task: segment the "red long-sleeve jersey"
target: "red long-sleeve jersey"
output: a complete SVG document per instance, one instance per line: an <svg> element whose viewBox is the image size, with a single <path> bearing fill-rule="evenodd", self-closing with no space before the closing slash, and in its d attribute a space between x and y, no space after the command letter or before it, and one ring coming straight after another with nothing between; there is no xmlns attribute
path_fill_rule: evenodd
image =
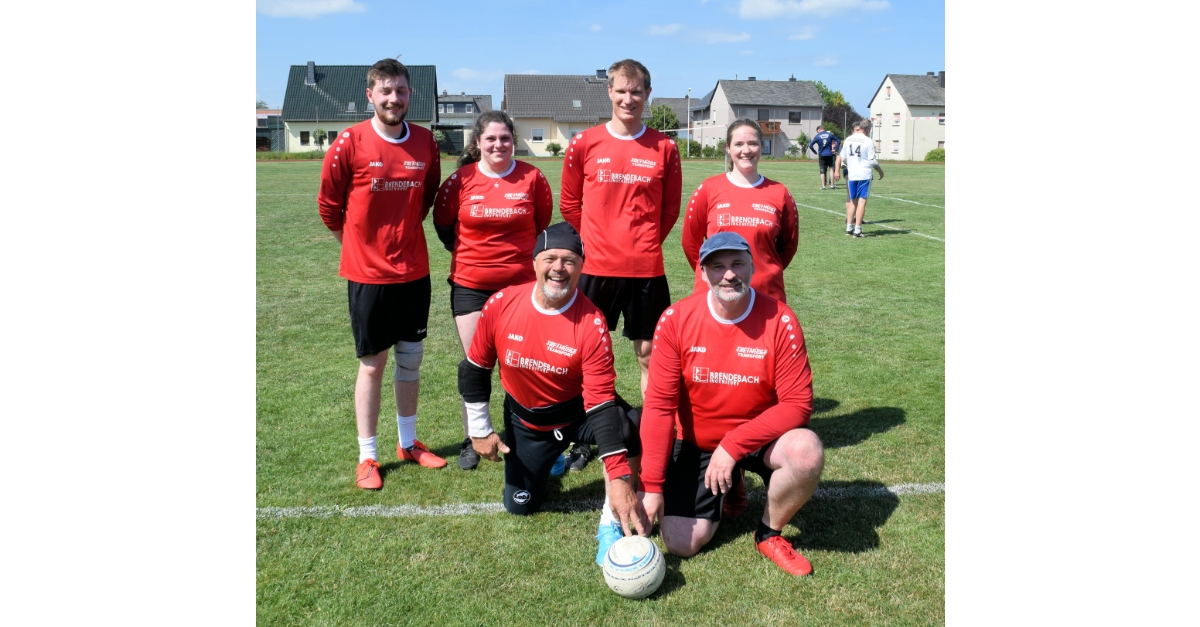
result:
<svg viewBox="0 0 1200 627"><path fill-rule="evenodd" d="M580 234L584 243L585 259L583 271L594 276L637 278L650 278L665 274L662 244L679 216L682 183L680 161L677 147L671 139L657 130L646 127L635 137L620 137L611 133L604 124L576 134L570 143L564 162L560 199L560 213Z"/></svg>
<svg viewBox="0 0 1200 627"><path fill-rule="evenodd" d="M753 288L786 303L783 271L792 261L798 245L798 216L794 200L784 185L763 177L755 187L743 188L731 182L725 173L705 179L694 193L687 206L682 235L682 245L687 261L696 272L694 294L708 291L698 266L700 248L705 239L723 231L735 232L744 237L750 245L755 269L751 282Z"/></svg>
<svg viewBox="0 0 1200 627"><path fill-rule="evenodd" d="M704 451L714 451L719 444L737 461L790 430L809 424L813 398L811 373L801 326L790 308L776 299L752 290L749 311L735 322L720 321L711 310L708 293L691 295L669 308L661 315L653 344L648 384L640 429L643 452L641 480L647 492L661 492L675 436L675 417L677 411L683 438Z"/></svg>
<svg viewBox="0 0 1200 627"><path fill-rule="evenodd" d="M491 296L484 307L467 358L477 366L491 370L499 357L503 364L500 374L501 383L507 393L525 408L538 409L568 401L582 394L585 411L615 399L615 370L610 339L604 317L597 307L578 290L570 303L561 310L543 310L532 301L536 283L526 283L502 289Z"/></svg>
<svg viewBox="0 0 1200 627"><path fill-rule="evenodd" d="M440 163L437 145L430 130L406 123L408 133L398 142L379 135L369 119L344 130L332 140L323 162L318 202L320 217L331 231L343 231L339 276L358 283L375 284L406 283L429 275L428 252L422 223L432 206L440 179Z"/></svg>
<svg viewBox="0 0 1200 627"><path fill-rule="evenodd" d="M552 191L543 174L529 163L514 160L508 172L498 176L484 174L475 162L460 168L444 181L438 192L433 215L435 226L456 226L456 240L452 254L450 277L455 283L471 289L493 291L507 286L534 280L532 265L532 252L537 235L549 225L553 211Z"/></svg>

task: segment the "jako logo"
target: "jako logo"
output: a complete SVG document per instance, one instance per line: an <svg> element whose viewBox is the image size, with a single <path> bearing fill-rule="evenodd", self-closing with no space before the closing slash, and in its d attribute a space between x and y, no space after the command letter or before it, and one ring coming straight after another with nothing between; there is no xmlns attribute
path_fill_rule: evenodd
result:
<svg viewBox="0 0 1200 627"><path fill-rule="evenodd" d="M608 158L598 158L595 163L610 163L612 159Z"/></svg>
<svg viewBox="0 0 1200 627"><path fill-rule="evenodd" d="M721 203L716 206L716 209L722 209L727 208L731 206L730 203Z"/></svg>
<svg viewBox="0 0 1200 627"><path fill-rule="evenodd" d="M518 342L523 341L523 337L520 335L510 333L507 337L511 340L518 341Z"/></svg>
<svg viewBox="0 0 1200 627"><path fill-rule="evenodd" d="M370 161L369 163L369 167L383 167L383 162L381 161Z"/></svg>
<svg viewBox="0 0 1200 627"><path fill-rule="evenodd" d="M469 199L470 201L483 200L485 196L481 195L471 195Z"/></svg>
<svg viewBox="0 0 1200 627"><path fill-rule="evenodd" d="M706 347L698 346L694 346L690 348L689 352L692 353L705 353L706 351Z"/></svg>

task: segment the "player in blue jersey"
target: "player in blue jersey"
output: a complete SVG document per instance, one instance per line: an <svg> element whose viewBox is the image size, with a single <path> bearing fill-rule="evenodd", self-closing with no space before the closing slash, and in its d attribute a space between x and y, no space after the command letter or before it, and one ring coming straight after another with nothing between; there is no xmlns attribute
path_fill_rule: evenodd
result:
<svg viewBox="0 0 1200 627"><path fill-rule="evenodd" d="M830 174L827 180L826 171L833 167L835 158L840 146L841 140L831 132L824 130L820 124L817 128L817 133L808 147L818 155L820 170L821 189L825 190L827 181L831 190L835 188L834 182L837 177Z"/></svg>
<svg viewBox="0 0 1200 627"><path fill-rule="evenodd" d="M853 133L842 145L837 157L834 176L837 177L837 170L844 166L846 170L847 186L847 215L846 234L858 238L865 237L861 230L868 195L872 179L872 170L877 171L882 181L884 173L877 160L873 141L870 137L872 123L870 119L863 119L853 125Z"/></svg>

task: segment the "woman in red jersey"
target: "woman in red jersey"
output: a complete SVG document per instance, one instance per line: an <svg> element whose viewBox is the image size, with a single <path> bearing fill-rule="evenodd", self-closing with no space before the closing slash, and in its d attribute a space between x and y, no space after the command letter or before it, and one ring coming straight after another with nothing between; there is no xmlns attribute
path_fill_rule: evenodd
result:
<svg viewBox="0 0 1200 627"><path fill-rule="evenodd" d="M464 353L470 346L483 306L489 297L502 288L534 280L531 256L536 236L549 225L553 210L552 192L543 174L534 166L513 159L514 125L509 116L500 111L488 111L477 117L457 170L440 186L434 206L434 224L438 237L452 256L449 281L451 288L451 307ZM465 470L473 469L480 461L467 436L461 445L458 465ZM464 409L464 435L466 429Z"/></svg>
<svg viewBox="0 0 1200 627"><path fill-rule="evenodd" d="M798 238L798 218L794 200L784 185L758 174L758 163L761 156L762 134L759 124L747 118L739 118L729 126L726 138L726 150L731 166L728 172L708 178L698 187L688 203L682 236L682 245L687 261L697 273L693 293L707 291L698 267L699 250L705 240L718 232L733 231L744 237L751 247L755 268L751 287L786 303L783 272L795 255Z"/></svg>

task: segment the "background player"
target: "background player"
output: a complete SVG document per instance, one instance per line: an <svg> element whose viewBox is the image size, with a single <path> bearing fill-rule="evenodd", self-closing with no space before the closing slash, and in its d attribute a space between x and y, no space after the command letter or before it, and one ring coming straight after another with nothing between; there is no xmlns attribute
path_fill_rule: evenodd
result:
<svg viewBox="0 0 1200 627"><path fill-rule="evenodd" d="M830 189L836 189L835 182L837 178L836 171L834 167L834 155L838 152L840 140L837 136L830 132L824 130L820 124L817 128L817 132L809 146L818 156L820 173L821 189L825 190L827 179L827 170L834 168L834 171L829 174L828 182Z"/></svg>
<svg viewBox="0 0 1200 627"><path fill-rule="evenodd" d="M535 276L528 257L538 235L549 225L553 210L552 190L543 174L534 165L512 159L514 124L505 112L494 110L481 114L476 120L467 146L459 160L460 168L444 181L438 192L432 219L439 238L452 255L449 279L451 307L464 355L470 346L481 311L488 298L503 287L534 281ZM480 460L467 433L466 410L463 406L464 436L457 463L464 470L474 469Z"/></svg>
<svg viewBox="0 0 1200 627"><path fill-rule="evenodd" d="M885 175L877 160L874 145L869 135L872 128L872 122L868 119L862 119L854 124L852 134L844 143L838 154L836 167L840 168L844 164L847 176L847 215L846 234L858 238L865 237L861 229L872 178L872 169L878 172L881 181Z"/></svg>
<svg viewBox="0 0 1200 627"><path fill-rule="evenodd" d="M610 332L616 329L618 317L624 315L624 335L633 342L641 370L640 390L645 393L655 320L671 301L663 260L662 244L678 217L682 184L680 161L676 145L667 135L643 125L642 114L651 92L651 77L644 65L630 58L615 63L608 69L608 94L612 102L612 120L579 133L570 142L563 169L559 212L580 234L589 254L578 287L604 313Z"/></svg>
<svg viewBox="0 0 1200 627"><path fill-rule="evenodd" d="M793 312L785 304L750 287L754 268L749 244L737 233L724 232L707 239L699 253L709 291L688 297L669 307L661 318L651 362L651 375L641 424L643 505L651 521L658 517L663 540L669 552L680 557L692 556L714 537L721 519L721 500L741 479L739 468L758 473L768 487L767 501L754 538L759 551L792 575L811 575L812 565L781 536L782 529L815 492L823 466L823 450L817 435L806 428L812 412L812 379L802 330ZM677 412L683 430L682 439L675 440L674 418Z"/></svg>
<svg viewBox="0 0 1200 627"><path fill-rule="evenodd" d="M649 535L649 524L634 491L640 451L636 425L629 417L627 405L617 397L613 386L616 376L610 339L600 311L576 288L584 261L582 240L570 225L559 222L540 234L533 249L535 282L504 288L489 298L482 311L470 350L459 366L459 389L468 412L469 432L478 455L498 462L497 450L505 454L504 504L509 513L524 515L540 510L551 467L571 441L598 445L605 468L606 498L600 522L598 564L611 543L634 528L641 535ZM501 383L506 393L504 404L505 441L494 432L488 410L491 388L491 369L502 358Z"/></svg>
<svg viewBox="0 0 1200 627"><path fill-rule="evenodd" d="M383 59L368 70L366 97L375 107L375 116L344 131L331 142L323 162L318 202L320 217L341 245L339 276L347 279L351 326L360 363L355 386L355 409L360 461L355 475L358 487L377 490L383 486L377 459L376 436L382 381L390 347L395 351L394 393L399 434L397 457L436 469L446 464L415 438L420 369L431 293L427 248L422 223L433 203L440 177L439 151L431 131L404 122L411 96L408 68L394 59Z"/></svg>

